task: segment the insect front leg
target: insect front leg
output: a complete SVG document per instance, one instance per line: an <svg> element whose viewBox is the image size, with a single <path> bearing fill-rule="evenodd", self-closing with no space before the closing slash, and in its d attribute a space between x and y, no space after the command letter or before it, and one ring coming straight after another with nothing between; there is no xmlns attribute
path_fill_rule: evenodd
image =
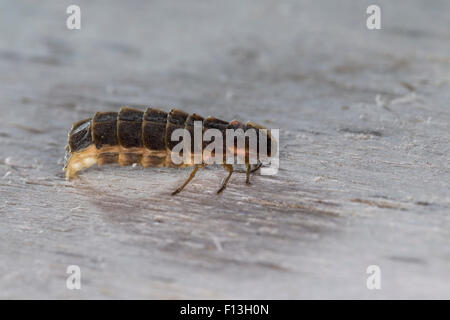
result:
<svg viewBox="0 0 450 320"><path fill-rule="evenodd" d="M250 185L250 173L252 172L251 167L251 165L250 164L246 164L246 184L249 185Z"/></svg>
<svg viewBox="0 0 450 320"><path fill-rule="evenodd" d="M259 169L261 168L262 164L260 161L258 164L257 163L253 169L252 170L252 165L248 163L246 165L246 184L248 185L252 184L250 182L250 174L255 172Z"/></svg>
<svg viewBox="0 0 450 320"><path fill-rule="evenodd" d="M229 173L222 184L221 188L217 191L217 194L220 194L225 189L230 178L233 172L233 166L229 164L222 164L223 167L228 170Z"/></svg>
<svg viewBox="0 0 450 320"><path fill-rule="evenodd" d="M262 162L259 162L259 163L255 165L255 166L251 171L251 173L253 173L260 169L262 166Z"/></svg>

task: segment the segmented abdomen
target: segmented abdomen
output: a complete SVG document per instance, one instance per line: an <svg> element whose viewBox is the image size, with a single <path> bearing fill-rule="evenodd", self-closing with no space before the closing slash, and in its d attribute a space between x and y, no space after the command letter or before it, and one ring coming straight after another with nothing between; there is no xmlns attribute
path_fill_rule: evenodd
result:
<svg viewBox="0 0 450 320"><path fill-rule="evenodd" d="M186 129L191 133L192 149L194 145L194 121L202 121L203 132L212 128L220 130L225 145L226 129L230 128L235 129L240 128L245 131L249 128L259 129L263 127L249 123L245 125L237 121L228 122L211 117L205 119L197 114L189 114L175 108L168 113L154 108L148 108L145 112L127 107L123 107L119 112L97 112L93 118L83 120L74 124L69 134L65 171L68 179L76 176L77 172L96 163L100 165L111 163L118 163L125 166L137 163L145 167L152 166L175 166L171 160L170 152L180 141L171 141L171 135L177 129Z"/></svg>

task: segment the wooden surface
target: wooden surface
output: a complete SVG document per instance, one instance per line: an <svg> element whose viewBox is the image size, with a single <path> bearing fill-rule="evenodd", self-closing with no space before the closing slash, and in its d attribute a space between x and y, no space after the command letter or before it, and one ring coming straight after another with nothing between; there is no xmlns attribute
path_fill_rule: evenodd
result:
<svg viewBox="0 0 450 320"><path fill-rule="evenodd" d="M0 298L446 298L450 298L450 110L450 5L449 1L376 1L382 7L382 30L370 31L365 28L366 7L373 2L357 1L233 1L133 1L127 2L77 1L82 11L82 30L72 31L65 29L66 8L72 1L5 1L0 6ZM78 181L67 182L61 172L68 130L74 122L104 110L116 111L124 104L144 109L149 105L169 110L173 107L230 120L250 120L280 130L281 142L280 170L277 176L254 176L252 187L245 186L245 173L235 174L223 196L214 194L226 172L219 168L204 168L188 188L175 198L169 195L189 175L189 170L159 169L114 166L90 169L82 173ZM378 264L382 273L382 290L366 289L366 267ZM81 266L82 290L66 290L67 265Z"/></svg>

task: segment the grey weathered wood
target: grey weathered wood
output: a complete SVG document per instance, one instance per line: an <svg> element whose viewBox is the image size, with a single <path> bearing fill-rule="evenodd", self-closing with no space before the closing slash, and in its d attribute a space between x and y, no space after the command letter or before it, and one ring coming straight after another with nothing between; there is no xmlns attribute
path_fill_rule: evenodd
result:
<svg viewBox="0 0 450 320"><path fill-rule="evenodd" d="M0 298L450 298L450 164L450 38L449 3L444 1L377 1L382 7L382 31L370 31L365 28L365 10L370 1L271 1L137 1L120 3L77 1L82 10L82 30L70 31L65 28L65 3L14 1L2 5L0 24ZM253 176L253 186L246 187L244 174L235 174L222 197L214 193L226 172L221 169L204 169L187 189L175 198L169 195L188 176L188 170L105 167L83 171L78 181L66 182L61 171L67 132L73 122L92 115L97 110L118 110L121 105L173 107L226 119L252 120L281 130L281 166L278 176ZM82 291L69 291L65 286L67 265L80 265L82 273ZM366 289L367 265L378 264L382 271L382 291Z"/></svg>

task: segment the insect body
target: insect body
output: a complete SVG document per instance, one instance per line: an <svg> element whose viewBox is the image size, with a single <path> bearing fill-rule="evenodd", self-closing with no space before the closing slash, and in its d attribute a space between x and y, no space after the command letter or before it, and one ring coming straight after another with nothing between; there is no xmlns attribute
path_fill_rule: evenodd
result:
<svg viewBox="0 0 450 320"><path fill-rule="evenodd" d="M196 120L201 123L202 133L211 128L219 130L223 136L224 146L226 141L225 134L226 130L240 128L245 132L249 129L266 129L261 126L249 122L245 125L237 121L228 122L211 117L205 119L196 114L189 114L181 110L173 109L169 113L153 108L148 108L145 112L127 107L123 107L119 112L97 112L94 117L80 121L74 124L69 134L68 145L66 149L66 164L64 168L67 179L76 178L79 171L95 164L101 165L113 163L117 163L123 167L137 163L145 167L179 167L194 166L194 169L185 183L171 194L179 193L194 177L198 169L206 165L205 158L202 151L202 163L187 163L177 164L173 162L171 155L174 148L178 142L171 139L172 133L177 129L185 129L189 132L193 132ZM247 177L246 181L248 185L250 173L257 170L260 166L260 161L253 171L248 159L248 143L244 149L239 148L233 140L233 154L246 153L245 161ZM224 190L233 172L233 166L226 163L222 164L228 171L228 175L224 181L218 193ZM265 136L269 139L268 157L273 153L270 149L272 145L270 132ZM205 149L205 142L201 145Z"/></svg>

